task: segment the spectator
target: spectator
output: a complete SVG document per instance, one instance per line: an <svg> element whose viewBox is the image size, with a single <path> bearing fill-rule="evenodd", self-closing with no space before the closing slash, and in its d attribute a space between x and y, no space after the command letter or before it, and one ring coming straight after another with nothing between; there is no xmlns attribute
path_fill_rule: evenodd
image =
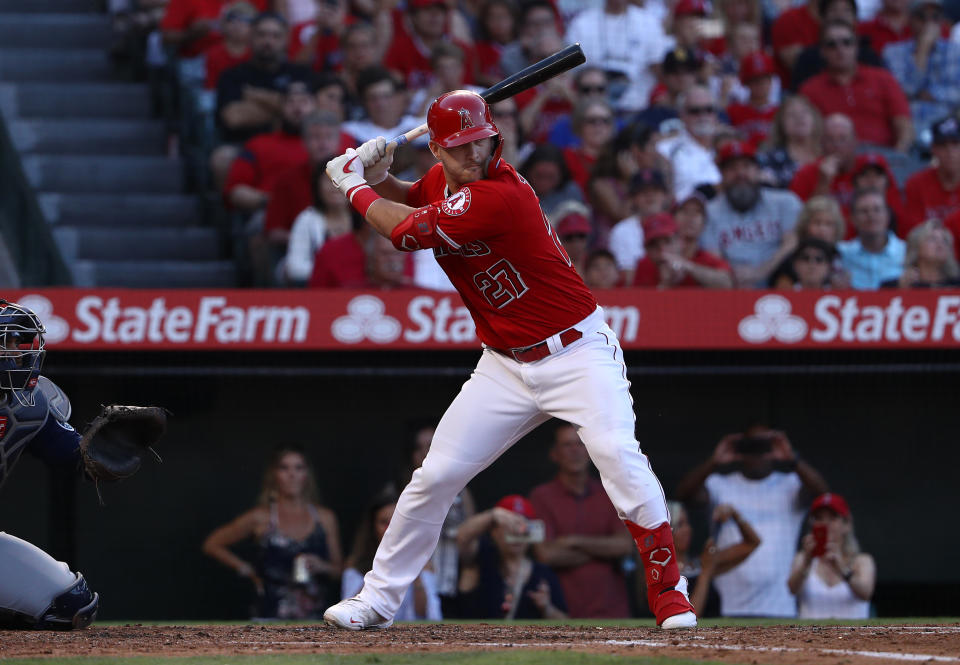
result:
<svg viewBox="0 0 960 665"><path fill-rule="evenodd" d="M675 41L674 48L692 51L699 50L704 37L702 27L704 19L708 17L712 9L709 3L704 0L678 0L673 7L673 18L670 32Z"/></svg>
<svg viewBox="0 0 960 665"><path fill-rule="evenodd" d="M464 80L468 83L473 83L473 74L476 70L475 57L472 46L457 39L448 33L448 18L451 13L445 0L408 0L405 18L395 30L393 40L383 59L385 63L409 89L427 88L431 83L433 78L430 60L432 50L441 43L448 42L455 44L463 51L467 65Z"/></svg>
<svg viewBox="0 0 960 665"><path fill-rule="evenodd" d="M791 73L791 88L796 91L810 78L822 72L825 66L825 62L818 43L805 47L796 60ZM855 0L819 0L819 9L822 25L835 21L839 21L852 25L856 25L857 17L857 4ZM856 52L856 59L860 64L878 67L883 67L884 63L878 52L871 48L867 39L861 37L857 39Z"/></svg>
<svg viewBox="0 0 960 665"><path fill-rule="evenodd" d="M379 136L384 136L389 140L422 124L421 119L404 114L404 98L395 79L387 70L381 67L372 67L361 72L357 80L358 91L365 111L365 119L345 122L343 127L355 140L358 145Z"/></svg>
<svg viewBox="0 0 960 665"><path fill-rule="evenodd" d="M657 149L671 164L673 176L673 193L676 200L684 199L700 184L718 184L722 179L713 157L713 143L718 130L717 111L713 93L707 88L696 84L678 100L683 128L677 135L663 139L657 143Z"/></svg>
<svg viewBox="0 0 960 665"><path fill-rule="evenodd" d="M744 57L740 64L739 71L740 80L749 90L749 98L743 103L734 103L727 107L727 114L733 127L737 129L752 146L758 146L767 138L779 105L770 102L770 95L775 75L774 61L763 52L757 51Z"/></svg>
<svg viewBox="0 0 960 665"><path fill-rule="evenodd" d="M565 73L549 79L544 83L515 96L520 110L519 121L525 135L532 141L539 144L547 142L549 136L561 118L568 116L577 100L573 85L572 75ZM551 55L562 48L563 42L558 35L551 33L544 36L538 44L537 49L532 51L533 58L538 61Z"/></svg>
<svg viewBox="0 0 960 665"><path fill-rule="evenodd" d="M838 243L844 239L847 225L841 209L835 199L829 196L815 196L805 203L798 217L796 229L799 245L803 246L806 240L818 240L827 246L827 256L832 258L828 277L830 287L834 289L849 288L849 275L844 271L837 247ZM770 283L773 287L780 289L792 288L801 280L794 268L796 252L780 265L771 278Z"/></svg>
<svg viewBox="0 0 960 665"><path fill-rule="evenodd" d="M852 182L854 191L865 189L872 189L883 194L894 220L895 229L903 217L903 198L893 173L886 159L881 153L867 152L858 155L854 163ZM854 229L848 224L847 238L852 237Z"/></svg>
<svg viewBox="0 0 960 665"><path fill-rule="evenodd" d="M780 69L781 79L785 85L790 85L790 75L801 52L807 47L817 43L821 26L820 23L819 0L808 0L805 4L792 7L782 12L771 25L771 41Z"/></svg>
<svg viewBox="0 0 960 665"><path fill-rule="evenodd" d="M341 39L352 17L348 16L348 4L346 0L315 0L316 13L311 19L294 24L288 48L289 60L309 66L315 71L337 71L342 67L343 53L341 49Z"/></svg>
<svg viewBox="0 0 960 665"><path fill-rule="evenodd" d="M877 191L866 190L856 192L851 207L851 218L857 232L856 238L837 244L844 268L851 275L851 287L860 290L873 290L879 288L883 282L899 279L903 271L906 245L903 240L895 236L891 228L890 212L882 195Z"/></svg>
<svg viewBox="0 0 960 665"><path fill-rule="evenodd" d="M912 175L907 181L905 187L906 213L899 229L902 235L906 236L910 230L924 221L932 218L947 220L953 212L960 211L960 123L956 117L950 116L934 124L932 128L932 143L931 150L934 160L931 166Z"/></svg>
<svg viewBox="0 0 960 665"><path fill-rule="evenodd" d="M533 144L525 143L518 123L518 109L516 101L512 98L508 98L490 106L491 113L494 121L501 133L502 148L501 157L515 167L522 163L533 150ZM433 157L428 149L427 154Z"/></svg>
<svg viewBox="0 0 960 665"><path fill-rule="evenodd" d="M736 284L740 286L764 287L775 269L796 247L796 237L794 229L802 204L792 192L761 187L754 149L748 144L732 141L723 145L719 151L718 162L723 175L722 192L707 205L707 225L701 240L701 247L727 261L733 269Z"/></svg>
<svg viewBox="0 0 960 665"><path fill-rule="evenodd" d="M434 574L444 616L449 618L457 616L457 603L459 568L459 551L457 541L457 534L461 525L476 513L475 503L472 495L468 488L464 488L456 497L444 520L438 544L431 558L430 566ZM410 481L415 471L420 468L431 446L435 430L434 426L425 424L414 428L411 436L407 436L403 459L398 469L397 477L386 486L385 491L398 495Z"/></svg>
<svg viewBox="0 0 960 665"><path fill-rule="evenodd" d="M351 231L353 213L349 204L332 183L325 173L325 162L315 165L312 178L314 202L297 216L290 231L285 259L280 266L280 282L298 286L305 286L313 271L314 257L326 240L343 236Z"/></svg>
<svg viewBox="0 0 960 665"><path fill-rule="evenodd" d="M714 4L714 18L718 20L722 27L722 36L705 39L703 44L704 48L723 63L727 56L734 55L728 62L735 67L742 57L748 53L759 49L761 45L760 35L764 22L763 12L760 0L722 0ZM750 47L738 50L737 43L741 40L742 36L738 34L741 27L748 27L752 29L752 33L749 39Z"/></svg>
<svg viewBox="0 0 960 665"><path fill-rule="evenodd" d="M268 242L281 248L285 247L296 217L317 203L315 175L319 166L324 165L330 156L340 154L353 145L352 138L341 132L339 120L329 112L317 111L307 116L303 122L303 143L309 158L280 172L273 187L265 212L264 233Z"/></svg>
<svg viewBox="0 0 960 665"><path fill-rule="evenodd" d="M501 62L502 55L506 47L516 41L518 30L517 5L509 0L486 0L480 7L477 19L479 38L475 44L478 68L477 83L489 87L504 78Z"/></svg>
<svg viewBox="0 0 960 665"><path fill-rule="evenodd" d="M410 115L422 118L426 116L427 107L440 95L451 90L467 89L476 92L482 92L479 87L465 83L466 68L464 51L456 45L448 42L440 42L432 50L430 54L430 64L432 75L430 84L425 88L414 90L411 99L408 109Z"/></svg>
<svg viewBox="0 0 960 665"><path fill-rule="evenodd" d="M861 551L853 530L852 516L847 501L839 494L827 493L815 498L810 509L811 531L802 538L800 550L794 558L788 583L791 592L796 595L799 607L799 619L867 619L870 615L870 600L875 589L876 567L872 556ZM822 540L818 542L817 533L822 533Z"/></svg>
<svg viewBox="0 0 960 665"><path fill-rule="evenodd" d="M941 27L943 16L940 0L916 0L911 4L910 23L915 36L908 40L891 44L884 49L883 56L889 70L896 79L909 100L911 115L919 136L929 129L933 123L957 110L960 105L960 45L950 41L942 34Z"/></svg>
<svg viewBox="0 0 960 665"><path fill-rule="evenodd" d="M613 104L620 111L637 111L646 107L655 83L652 67L662 61L664 55L673 46L673 40L667 36L653 10L642 8L625 0L604 0L603 6L584 9L570 23L566 37L566 43L579 42L589 62L606 70L612 76Z"/></svg>
<svg viewBox="0 0 960 665"><path fill-rule="evenodd" d="M360 102L362 95L359 90L359 80L361 72L373 67L379 66L381 54L377 45L377 31L370 25L362 22L358 22L348 27L341 38L343 57L342 67L339 75L347 88L348 96L348 119L356 120L363 116L363 108Z"/></svg>
<svg viewBox="0 0 960 665"><path fill-rule="evenodd" d="M283 91L287 89L292 81L306 82L311 78L308 68L286 62L285 55L287 28L281 16L265 12L254 20L251 42L251 59L224 71L217 84L217 106L216 115L220 138L225 143L214 150L211 156L211 166L218 188L225 180L229 168L239 151L239 146L257 135L271 131L280 116L283 103Z"/></svg>
<svg viewBox="0 0 960 665"><path fill-rule="evenodd" d="M556 233L573 266L581 276L584 274L586 257L588 252L588 240L592 232L592 226L590 222L590 211L586 206L577 201L569 201L562 204L551 212L550 218L556 229Z"/></svg>
<svg viewBox="0 0 960 665"><path fill-rule="evenodd" d="M807 200L814 196L828 195L834 197L848 216L855 188L854 180L858 172L858 167L864 167L871 161L878 162L875 158L858 160L857 151L857 141L853 123L850 118L841 114L835 114L828 117L825 122L823 143L824 147L824 157L798 170L789 188L802 199ZM886 189L886 200L892 210L899 210L902 205L900 192L894 184ZM883 159L881 166L889 182L895 182Z"/></svg>
<svg viewBox="0 0 960 665"><path fill-rule="evenodd" d="M720 596L721 616L751 616L796 617L796 603L787 586L791 563L809 499L826 491L826 483L818 471L797 456L786 434L761 426L754 426L741 433L727 435L719 442L712 456L681 479L676 491L677 497L689 505L707 506L730 505L753 527L762 542L748 559L732 570L715 578L714 584ZM740 529L728 520L721 527L715 538L718 550L742 540Z"/></svg>
<svg viewBox="0 0 960 665"><path fill-rule="evenodd" d="M529 555L530 543L534 540L531 523L538 517L533 505L521 495L510 495L501 499L494 508L474 515L461 525L457 535L461 563L460 594L460 615L466 618L547 619L565 619L567 608L560 582L550 568L532 559Z"/></svg>
<svg viewBox="0 0 960 665"><path fill-rule="evenodd" d="M870 20L862 22L858 27L858 32L863 36L868 39L871 47L876 53L883 53L887 45L907 41L914 37L908 10L913 0L881 0L881 7L877 14Z"/></svg>
<svg viewBox="0 0 960 665"><path fill-rule="evenodd" d="M838 255L836 247L817 238L807 238L799 241L798 247L787 260L790 270L780 274L773 285L781 289L804 290L820 290L834 288L831 282L832 267Z"/></svg>
<svg viewBox="0 0 960 665"><path fill-rule="evenodd" d="M562 586L571 617L618 618L630 616L624 576L620 566L621 560L634 551L632 540L599 481L590 475L590 457L574 426L568 423L561 423L554 429L554 440L548 456L558 471L553 480L535 487L530 494L530 502L546 528L545 541L534 547L538 560L555 570Z"/></svg>
<svg viewBox="0 0 960 665"><path fill-rule="evenodd" d="M690 600L696 611L698 618L720 616L720 597L713 585L713 578L717 575L726 573L739 565L754 552L761 542L753 528L732 506L724 504L716 506L711 517L711 533L730 519L740 531L741 540L719 551L712 538L708 538L699 557L691 556L689 551L692 543L692 527L686 510L679 501L667 501L680 573L687 578L690 591Z"/></svg>
<svg viewBox="0 0 960 665"><path fill-rule="evenodd" d="M914 228L908 236L903 272L899 279L887 281L880 285L884 287L921 288L932 288L955 287L960 285L960 268L955 257L954 235L937 220L931 220Z"/></svg>
<svg viewBox="0 0 960 665"><path fill-rule="evenodd" d="M574 108L572 115L572 129L578 141L579 146L563 148L563 153L568 170L583 194L587 194L590 174L604 148L613 139L615 128L615 119L611 108L604 100L592 96L580 101Z"/></svg>
<svg viewBox="0 0 960 665"><path fill-rule="evenodd" d="M653 169L639 169L630 180L630 204L634 214L618 222L611 231L608 243L609 248L616 258L623 283L632 284L634 271L638 261L643 258L645 250L642 220L653 215L665 212L669 207L670 199L665 178L660 171Z"/></svg>
<svg viewBox="0 0 960 665"><path fill-rule="evenodd" d="M380 492L371 502L358 529L351 554L346 561L342 579L341 592L341 599L353 597L360 591L363 585L363 577L371 568L376 550L391 520L396 507L397 495L391 492ZM441 621L443 617L434 574L428 567L423 570L410 586L394 618L398 621L414 621L418 620Z"/></svg>
<svg viewBox="0 0 960 665"><path fill-rule="evenodd" d="M614 255L606 249L595 249L588 254L585 264L583 277L586 285L593 290L611 289L621 286L622 282Z"/></svg>
<svg viewBox="0 0 960 665"><path fill-rule="evenodd" d="M316 89L317 106L318 110L332 113L341 122L346 118L348 92L345 83L336 75L329 73L320 73L314 79L314 85Z"/></svg>
<svg viewBox="0 0 960 665"><path fill-rule="evenodd" d="M250 48L252 32L252 22L256 15L256 9L247 2L236 2L228 8L223 17L222 26L222 41L213 45L207 50L205 59L206 75L204 87L209 90L216 89L219 78L223 71L247 61L251 56Z"/></svg>
<svg viewBox="0 0 960 665"><path fill-rule="evenodd" d="M912 146L914 134L908 101L896 81L889 72L880 68L858 64L856 57L856 36L854 28L850 24L834 21L824 25L820 46L826 64L825 71L807 80L800 89L800 93L809 98L822 114L847 113L854 123L856 134L860 141L880 146L892 147L901 152L906 152Z"/></svg>
<svg viewBox="0 0 960 665"><path fill-rule="evenodd" d="M704 61L699 52L678 48L670 51L666 54L660 66L660 82L651 93L650 106L636 115L638 120L650 126L659 127L666 121L676 118L681 97L697 84L704 71Z"/></svg>
<svg viewBox="0 0 960 665"><path fill-rule="evenodd" d="M729 46L720 58L715 68L716 73L710 84L719 83L718 99L724 104L745 103L750 95L750 91L742 82L740 76L740 66L744 58L753 53L764 51L761 29L754 22L744 22L732 26L729 38ZM775 104L780 101L782 90L781 81L774 61L774 75L770 89L768 103Z"/></svg>
<svg viewBox="0 0 960 665"><path fill-rule="evenodd" d="M522 176L527 179L540 201L541 208L553 222L552 211L568 201L582 201L582 195L578 186L571 178L562 151L551 144L543 144L535 148L519 170Z"/></svg>
<svg viewBox="0 0 960 665"><path fill-rule="evenodd" d="M564 116L557 120L550 131L549 142L565 149L572 149L582 145L581 131L576 128L573 116L577 116L577 109L585 109L592 102L599 103L609 110L608 91L608 81L606 72L600 68L588 65L584 65L576 70L573 76L573 90L575 102L572 115ZM615 123L610 125L612 131L615 127Z"/></svg>
<svg viewBox="0 0 960 665"><path fill-rule="evenodd" d="M504 75L508 76L518 72L536 61L535 53L540 53L544 50L543 43L553 41L561 36L561 25L554 6L550 0L533 0L520 4L519 39L506 45L501 54L500 65Z"/></svg>
<svg viewBox="0 0 960 665"><path fill-rule="evenodd" d="M315 110L316 102L312 92L304 82L291 81L283 92L280 127L277 131L260 135L246 142L243 150L231 166L224 188L224 197L233 209L248 214L263 210L267 203L279 176L289 168L297 166L307 161L309 157L302 135L304 119Z"/></svg>
<svg viewBox="0 0 960 665"><path fill-rule="evenodd" d="M258 594L258 602L253 616L260 618L289 619L320 618L325 607L324 583L339 578L342 562L338 523L334 513L318 503L315 475L303 449L296 445L284 444L274 449L265 473L257 506L213 531L203 543L203 552L252 582ZM259 552L256 565L246 562L231 551L230 546L251 538L257 543Z"/></svg>
<svg viewBox="0 0 960 665"><path fill-rule="evenodd" d="M733 282L732 270L727 263L715 255L700 249L697 242L703 227L703 209L696 213L691 209L684 211L685 219L684 235L680 236L677 222L668 213L660 213L646 218L643 222L646 255L637 263L632 285L636 287L656 287L660 288L691 287L730 288Z"/></svg>
<svg viewBox="0 0 960 665"><path fill-rule="evenodd" d="M775 114L768 139L761 145L757 158L762 174L762 180L767 185L780 188L788 187L799 169L820 158L822 147L823 125L819 111L804 97L798 95L787 98Z"/></svg>
<svg viewBox="0 0 960 665"><path fill-rule="evenodd" d="M378 288L385 289L408 286L412 283L413 271L413 256L395 251L390 240L370 231L368 225L362 223L362 219L354 218L352 232L325 242L315 256L313 270L308 285L312 288Z"/></svg>
<svg viewBox="0 0 960 665"><path fill-rule="evenodd" d="M220 42L221 36L217 28L224 7L229 4L229 0L170 0L160 26L164 42L169 46L176 47L179 57L192 58L203 54L213 46ZM269 0L250 0L259 11L265 11L269 6Z"/></svg>

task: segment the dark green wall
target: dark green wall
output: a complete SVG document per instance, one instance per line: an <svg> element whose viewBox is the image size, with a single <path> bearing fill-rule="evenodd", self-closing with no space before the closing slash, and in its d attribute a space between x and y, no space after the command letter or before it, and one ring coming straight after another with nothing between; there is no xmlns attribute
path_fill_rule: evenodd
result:
<svg viewBox="0 0 960 665"><path fill-rule="evenodd" d="M285 358L279 376L258 360L250 360L247 369L208 370L192 357L118 356L64 356L49 361L47 373L73 397L75 425L90 420L101 403L158 403L174 411L169 432L159 448L163 464L148 461L135 479L103 488L106 507L99 507L92 485L56 477L31 458L21 462L0 498L0 528L70 560L103 596L103 619L245 618L246 583L204 558L198 548L207 532L254 504L267 451L278 440L295 440L309 447L326 503L339 514L346 544L364 503L393 473L408 422L426 417L439 417L462 383L475 354L451 354L432 364L431 375L409 376L429 362L414 355L386 357L377 370L365 357ZM938 366L895 368L779 367L761 365L747 374L737 363L694 367L681 356L632 376L640 440L669 494L684 471L708 456L721 435L761 420L786 431L801 455L824 473L833 489L849 497L861 546L876 556L881 584L876 603L881 614L929 613L931 607L915 591L934 584L940 600L960 610L960 571L955 562L960 535L952 526L958 506L957 372L936 371ZM551 430L546 425L516 446L471 485L482 509L506 493L524 492L553 475L545 454ZM211 358L210 367L239 362L236 354ZM651 359L639 355L627 360L634 368ZM322 365L328 369L315 376L301 374ZM180 367L163 376L168 362Z"/></svg>

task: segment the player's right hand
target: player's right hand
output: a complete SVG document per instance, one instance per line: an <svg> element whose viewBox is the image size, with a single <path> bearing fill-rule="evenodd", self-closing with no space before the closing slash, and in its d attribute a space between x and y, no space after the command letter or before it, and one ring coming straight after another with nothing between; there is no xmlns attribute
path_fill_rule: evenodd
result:
<svg viewBox="0 0 960 665"><path fill-rule="evenodd" d="M346 196L352 188L368 183L364 177L364 165L356 150L350 148L344 154L329 161L326 166L326 173L336 187Z"/></svg>
<svg viewBox="0 0 960 665"><path fill-rule="evenodd" d="M385 180L389 169L393 161L395 144L387 142L383 136L379 136L364 143L356 150L366 170L366 179L369 185L379 184Z"/></svg>

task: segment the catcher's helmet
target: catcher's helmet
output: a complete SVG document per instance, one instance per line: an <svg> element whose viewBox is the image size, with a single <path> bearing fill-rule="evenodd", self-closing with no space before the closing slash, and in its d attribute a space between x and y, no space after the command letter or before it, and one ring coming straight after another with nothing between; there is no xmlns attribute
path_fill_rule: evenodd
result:
<svg viewBox="0 0 960 665"><path fill-rule="evenodd" d="M493 121L488 105L479 94L465 90L457 90L440 95L430 106L427 113L427 121L430 139L446 149L484 138L499 136L499 131Z"/></svg>
<svg viewBox="0 0 960 665"><path fill-rule="evenodd" d="M36 386L45 353L44 327L37 316L29 309L15 303L0 300L0 390L11 392L20 404L30 406L34 404L34 387Z"/></svg>

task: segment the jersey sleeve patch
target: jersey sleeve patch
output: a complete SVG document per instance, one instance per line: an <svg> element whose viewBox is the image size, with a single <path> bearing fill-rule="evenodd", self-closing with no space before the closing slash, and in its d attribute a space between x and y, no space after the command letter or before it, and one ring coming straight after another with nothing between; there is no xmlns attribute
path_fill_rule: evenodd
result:
<svg viewBox="0 0 960 665"><path fill-rule="evenodd" d="M471 190L467 187L462 187L459 191L452 195L442 201L440 206L441 210L445 215L453 217L462 215L469 210L472 199Z"/></svg>

